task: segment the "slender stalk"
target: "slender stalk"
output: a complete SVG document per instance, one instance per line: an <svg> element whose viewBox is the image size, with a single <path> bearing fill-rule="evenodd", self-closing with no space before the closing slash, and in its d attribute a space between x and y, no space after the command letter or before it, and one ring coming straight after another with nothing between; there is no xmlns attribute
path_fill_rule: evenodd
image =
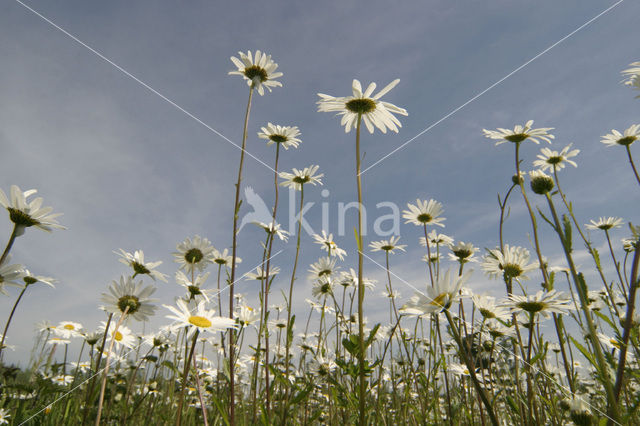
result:
<svg viewBox="0 0 640 426"><path fill-rule="evenodd" d="M633 260L631 274L630 289L629 298L625 320L621 346L620 350L618 366L616 374L616 381L614 389L614 394L616 401L618 401L622 386L624 369L626 360L627 348L630 336L633 320L636 292L639 284L638 279L638 269L640 258L640 249L636 248Z"/></svg>
<svg viewBox="0 0 640 426"><path fill-rule="evenodd" d="M241 153L235 195L233 223L232 250L232 264L229 288L229 318L233 319L234 288L236 267L237 239L237 230L238 214L240 206L240 188L242 177L242 171L247 137L249 116L250 115L251 103L254 90L253 83L250 88L249 98L247 104L244 123ZM229 329L229 364L230 378L229 422L231 426L235 426L235 388L234 365L234 329Z"/></svg>
<svg viewBox="0 0 640 426"><path fill-rule="evenodd" d="M302 217L302 211L304 204L304 184L300 184L300 214L298 218L298 225L296 239L296 250L291 278L287 303L287 323L285 345L285 377L288 378L289 374L289 361L291 341L290 336L291 319L293 286L296 278L296 273L299 256L301 239ZM282 418L284 419L286 414L289 389L288 386L285 391L285 396L283 404L283 409ZM311 315L312 309L307 322L307 328L308 326Z"/></svg>
<svg viewBox="0 0 640 426"><path fill-rule="evenodd" d="M110 365L110 359L113 347L118 330L125 318L129 310L129 306L126 306L119 319L114 330L108 351L105 363L106 363L103 373L101 388L98 405L98 410L95 423L95 426L99 426L100 424L102 410L104 397L106 388L106 384ZM102 351L104 351L104 347L103 345ZM105 337L107 333L105 330Z"/></svg>
<svg viewBox="0 0 640 426"><path fill-rule="evenodd" d="M182 410L184 402L184 396L187 385L187 379L189 371L191 360L195 351L196 344L196 340L199 334L199 330L197 328L193 338L191 347L189 351L189 355L185 359L185 363L183 371L181 392L179 397L178 404L177 413L176 426L180 426L182 418ZM188 339L185 338L185 355L187 349L188 343Z"/></svg>
<svg viewBox="0 0 640 426"><path fill-rule="evenodd" d="M202 411L203 417L204 426L208 426L207 414L207 410L203 399L202 392L198 375L196 360L195 358L192 358L193 365L195 376L196 387ZM195 340L192 345L195 347Z"/></svg>
<svg viewBox="0 0 640 426"><path fill-rule="evenodd" d="M276 218L279 195L278 184L278 164L280 148L280 143L276 143L276 152L274 174L275 197L271 225L273 227L273 231L270 235L267 253L267 260L265 272L265 279L264 308L264 312L267 313L268 307L268 299L270 284L269 279L270 265L272 246L275 234ZM269 419L271 395L270 393L269 374L269 329L267 325L265 328L265 367L266 389L266 407L267 419Z"/></svg>
<svg viewBox="0 0 640 426"><path fill-rule="evenodd" d="M640 177L634 163L632 156L631 157L630 145L627 145L625 146L629 160L630 163L637 181L640 185Z"/></svg>
<svg viewBox="0 0 640 426"><path fill-rule="evenodd" d="M2 265L8 256L14 242L18 235L17 234L18 225L14 224L13 230L1 257L0 258L0 265Z"/></svg>
<svg viewBox="0 0 640 426"><path fill-rule="evenodd" d="M500 424L493 410L493 407L490 402L486 393L480 384L475 373L475 369L470 360L467 351L465 350L466 346L461 339L454 321L447 309L444 312L449 323L451 331L459 348L459 351L469 371L472 382L487 411L491 421L494 426L498 426Z"/></svg>
<svg viewBox="0 0 640 426"><path fill-rule="evenodd" d="M595 354L598 367L606 393L609 406L609 415L617 422L619 418L617 399L615 398L614 389L611 382L608 371L608 365L604 357L596 331L595 325L592 318L588 305L587 297L582 286L572 257L568 248L568 242L564 239L560 222L550 194L547 192L546 196L549 207L551 211L555 226L558 235L576 288L578 293L582 311L586 321L589 333L589 338L592 344Z"/></svg>
<svg viewBox="0 0 640 426"><path fill-rule="evenodd" d="M13 306L4 329L0 343L0 362L2 359L2 355L4 346L4 342L7 334L8 329L12 319L17 307L29 284L25 282L25 285L21 291L16 301Z"/></svg>
<svg viewBox="0 0 640 426"><path fill-rule="evenodd" d="M358 370L359 378L359 422L360 426L365 426L365 398L366 390L364 365L365 361L364 333L363 314L364 293L363 270L363 262L362 213L362 191L361 168L360 143L360 138L362 115L359 112L356 130L356 174L358 198L358 262L358 337L359 344L358 361L359 366Z"/></svg>

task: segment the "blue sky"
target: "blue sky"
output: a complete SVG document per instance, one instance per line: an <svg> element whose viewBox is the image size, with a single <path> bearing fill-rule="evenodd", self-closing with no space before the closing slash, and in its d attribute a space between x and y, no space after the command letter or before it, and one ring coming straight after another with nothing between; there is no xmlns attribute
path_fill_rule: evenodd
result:
<svg viewBox="0 0 640 426"><path fill-rule="evenodd" d="M228 58L240 51L263 49L281 66L283 87L254 100L249 128L248 151L270 165L275 152L255 135L267 122L300 127L303 142L300 148L283 153L281 170L317 164L325 175L323 187L310 188L305 198L316 203L306 220L319 232L322 201L329 205L332 232L338 203L355 200L354 133L345 134L334 116L316 112L317 92L348 96L353 78L382 87L397 77L402 82L383 99L407 109L399 134L363 134L364 166L372 164L616 3L589 1L401 2L370 1L282 2L137 2L31 1L26 4L239 145L248 87L239 77L226 75L234 67ZM112 251L143 249L148 260L163 260L160 270L172 277L176 269L171 254L178 242L199 233L220 249L230 247L234 188L239 152L235 147L57 29L16 1L0 2L0 187L7 193L11 184L38 189L46 204L65 214L59 220L69 229L48 234L32 228L16 242L12 258L37 273L59 278L58 288L30 287L9 332L8 343L18 346L6 359L16 361L30 349L34 322L73 320L92 330L105 316L96 308L110 281L127 272ZM620 71L640 57L639 2L624 1L365 173L365 203L371 215L377 203L391 201L402 207L418 198L434 198L445 204L446 235L492 249L497 243L497 194L506 192L513 169L513 146L495 146L482 135L482 128L511 127L534 118L536 127L554 127L555 150L571 142L580 150L579 167L561 172L562 183L583 223L599 216L619 216L636 223L640 194L622 149L607 148L598 141L613 128L621 130L639 122L636 95L620 83ZM426 284L418 228L402 224L401 236L409 251L393 258L394 272L420 289ZM248 157L243 180L269 203L273 199L272 172ZM530 229L520 198L515 196L505 241L528 247ZM305 269L322 254L308 237L303 243L295 303L306 311L303 299L311 297ZM240 235L241 274L259 263L261 231L247 227ZM274 283L274 295L287 285L295 246L281 244L282 256L273 260L284 271ZM158 284L157 298L168 304L181 293L172 281ZM503 284L485 279L476 265L474 289L500 292ZM337 244L351 251L342 270L357 264L352 233L337 239ZM556 239L545 229L542 240L548 257L561 263ZM540 147L530 144L523 146L524 169L529 169ZM0 297L0 311L5 318L17 294L13 288L9 297ZM373 320L383 287L382 281L369 299ZM368 261L364 274L383 280L382 270ZM0 244L12 231L8 219L0 222ZM241 283L236 290L254 297L256 283ZM152 325L164 324L167 311L160 307ZM413 292L397 283L404 300ZM627 234L622 229L613 234L617 241Z"/></svg>

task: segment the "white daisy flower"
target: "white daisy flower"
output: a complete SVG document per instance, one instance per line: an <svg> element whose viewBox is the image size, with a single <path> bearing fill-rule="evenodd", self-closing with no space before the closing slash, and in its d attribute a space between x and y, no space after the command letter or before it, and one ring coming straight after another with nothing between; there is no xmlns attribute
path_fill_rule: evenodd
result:
<svg viewBox="0 0 640 426"><path fill-rule="evenodd" d="M0 188L0 204L8 210L10 219L16 226L16 235L19 236L24 233L25 228L33 226L49 232L53 229L66 229L58 223L55 218L62 215L61 213L51 214L52 207L42 207L43 198L39 197L28 203L27 198L38 191L33 189L22 192L18 186L12 184L10 194L10 200Z"/></svg>
<svg viewBox="0 0 640 426"><path fill-rule="evenodd" d="M333 234L327 234L323 229L321 234L314 234L313 237L316 243L320 245L322 250L327 251L330 256L336 256L340 258L340 260L344 260L344 256L347 255L346 251L338 247L336 243L333 240Z"/></svg>
<svg viewBox="0 0 640 426"><path fill-rule="evenodd" d="M378 251L384 251L388 253L394 253L394 250L398 250L405 251L406 245L401 245L397 244L400 238L399 236L392 236L390 239L373 242L372 241L369 245L373 252Z"/></svg>
<svg viewBox="0 0 640 426"><path fill-rule="evenodd" d="M337 272L336 264L337 260L335 258L321 257L318 261L310 265L309 274L308 278L312 281L319 279L326 276L330 277Z"/></svg>
<svg viewBox="0 0 640 426"><path fill-rule="evenodd" d="M23 266L19 264L9 264L10 259L10 255L7 256L2 264L0 264L0 294L8 295L5 289L6 285L22 288L23 286L23 279L25 275L25 271Z"/></svg>
<svg viewBox="0 0 640 426"><path fill-rule="evenodd" d="M284 181L279 185L287 187L291 187L297 190L301 190L303 185L308 183L314 185L318 184L322 185L321 179L325 174L316 174L319 168L317 165L313 165L300 170L294 168L292 173L284 172L280 172L279 175Z"/></svg>
<svg viewBox="0 0 640 426"><path fill-rule="evenodd" d="M460 241L454 245L450 246L452 253L449 253L449 258L454 261L460 262L462 264L469 262L474 262L478 261L473 257L477 249L473 245L472 243L465 243Z"/></svg>
<svg viewBox="0 0 640 426"><path fill-rule="evenodd" d="M122 346L132 349L135 346L136 340L134 333L127 327L121 324L115 332L115 327L112 323L108 330L107 339L109 342L113 340L115 345ZM103 334L107 324L103 320L100 330Z"/></svg>
<svg viewBox="0 0 640 426"><path fill-rule="evenodd" d="M209 277L210 273L208 272L203 275L199 275L195 276L193 281L186 276L182 271L177 271L175 277L176 282L186 290L189 296L186 299L187 302L198 297L202 298L208 302L209 302L209 295L215 290L205 290L201 288L205 281Z"/></svg>
<svg viewBox="0 0 640 426"><path fill-rule="evenodd" d="M542 140L551 143L551 139L555 137L547 132L554 129L552 128L544 128L532 129L533 120L529 120L524 126L520 125L516 125L513 130L501 128L494 130L483 129L483 132L486 137L491 139L498 140L495 145L499 145L506 142L519 143L527 139L539 145L539 140Z"/></svg>
<svg viewBox="0 0 640 426"><path fill-rule="evenodd" d="M442 222L447 219L440 217L444 210L441 203L435 200L431 199L427 201L417 199L415 205L409 203L407 204L408 210L403 210L403 217L407 221L404 223L411 223L420 226L430 224L445 227Z"/></svg>
<svg viewBox="0 0 640 426"><path fill-rule="evenodd" d="M260 95L264 95L264 86L271 92L273 87L282 87L281 83L275 80L284 74L281 72L275 72L278 66L271 58L271 55L267 55L258 50L253 55L250 50L247 53L239 52L240 59L232 56L230 59L238 69L227 73L230 75L240 75L247 81L247 85L251 87L255 87Z"/></svg>
<svg viewBox="0 0 640 426"><path fill-rule="evenodd" d="M58 375L51 378L52 382L59 385L64 386L68 385L72 383L74 379L74 376L70 375Z"/></svg>
<svg viewBox="0 0 640 426"><path fill-rule="evenodd" d="M549 170L551 171L564 169L566 163L567 163L577 168L577 163L568 159L578 155L580 151L579 149L570 150L572 145L573 144L569 144L559 152L550 150L549 148L545 147L541 148L541 153L537 155L538 160L533 161L533 165L540 168L543 171Z"/></svg>
<svg viewBox="0 0 640 426"><path fill-rule="evenodd" d="M499 319L503 321L507 321L511 317L509 310L503 306L498 305L495 298L487 295L477 295L475 293L472 297L473 302L476 308L484 318L488 320L493 319Z"/></svg>
<svg viewBox="0 0 640 426"><path fill-rule="evenodd" d="M219 265L228 265L232 263L233 257L229 254L229 250L226 248L221 252L216 249L213 250L212 256L211 260L215 263ZM236 256L236 264L242 263L242 259Z"/></svg>
<svg viewBox="0 0 640 426"><path fill-rule="evenodd" d="M357 286L358 280L358 276L356 271L352 268L348 271L343 271L340 273L339 282L341 286L348 287L353 287ZM371 279L364 276L363 281L366 288L374 289L376 280Z"/></svg>
<svg viewBox="0 0 640 426"><path fill-rule="evenodd" d="M312 291L313 296L319 299L328 295L332 294L333 290L334 282L330 276L323 276L313 284Z"/></svg>
<svg viewBox="0 0 640 426"><path fill-rule="evenodd" d="M408 114L406 110L390 103L378 100L387 93L399 83L399 78L393 81L375 95L371 96L376 87L376 83L371 83L363 93L361 84L358 80L354 79L352 83L352 90L353 96L343 97L335 97L320 93L317 94L321 98L317 103L319 112L337 112L337 115L342 116L341 125L345 126L345 132L349 133L351 129L357 126L358 118L362 116L362 120L370 133L374 133L374 126L384 133L389 129L397 133L401 123L393 114L397 114L407 116Z"/></svg>
<svg viewBox="0 0 640 426"><path fill-rule="evenodd" d="M114 253L121 257L119 261L124 264L130 266L134 271L134 277L137 275L149 275L154 280L159 279L162 281L167 282L166 275L154 270L158 266L163 263L161 261L145 263L143 250L137 250L132 254L127 252L120 248L119 253L114 251Z"/></svg>
<svg viewBox="0 0 640 426"><path fill-rule="evenodd" d="M249 306L245 305L241 305L238 309L235 316L239 323L242 327L246 327L253 324L260 319L260 314L254 309Z"/></svg>
<svg viewBox="0 0 640 426"><path fill-rule="evenodd" d="M83 326L79 323L68 321L62 321L53 329L54 333L59 336L63 338L68 339L74 337L78 337L82 335Z"/></svg>
<svg viewBox="0 0 640 426"><path fill-rule="evenodd" d="M528 279L526 273L536 269L537 265L530 262L530 254L527 249L520 247L512 247L507 244L505 244L503 253L499 249L489 250L488 254L484 257L484 261L482 267L486 274L494 278L503 277L506 279Z"/></svg>
<svg viewBox="0 0 640 426"><path fill-rule="evenodd" d="M429 243L431 244L443 246L448 246L453 245L454 239L444 234L439 233L435 230L433 230L428 233ZM427 244L425 237L419 237L419 243L425 248Z"/></svg>
<svg viewBox="0 0 640 426"><path fill-rule="evenodd" d="M196 330L203 332L207 331L212 332L222 331L229 328L236 328L236 324L234 320L226 317L215 316L215 311L206 309L205 302L201 300L192 311L183 300L179 299L176 301L177 307L166 305L162 305L174 314L165 316L175 321L170 327L174 330L184 327L188 327L188 336L192 336Z"/></svg>
<svg viewBox="0 0 640 426"><path fill-rule="evenodd" d="M522 296L513 294L509 296L509 300L503 305L508 308L514 313L526 312L530 314L540 314L549 319L551 313L565 314L571 307L571 300L564 293L560 293L555 290L547 292L540 290L534 295Z"/></svg>
<svg viewBox="0 0 640 426"><path fill-rule="evenodd" d="M537 194L542 195L546 194L552 190L554 186L554 179L547 175L541 170L534 170L529 172L530 180L530 185L533 192Z"/></svg>
<svg viewBox="0 0 640 426"><path fill-rule="evenodd" d="M591 220L591 223L584 225L589 229L594 230L598 229L607 231L613 228L620 228L623 223L623 219L615 217L600 217L597 221Z"/></svg>
<svg viewBox="0 0 640 426"><path fill-rule="evenodd" d="M268 224L257 221L251 222L258 226L270 234L274 234L281 240L286 242L288 240L289 232L282 229L280 224L275 224L275 227L273 223Z"/></svg>
<svg viewBox="0 0 640 426"><path fill-rule="evenodd" d="M261 267L256 267L255 272L250 272L245 275L247 280L262 280L266 279L266 271ZM269 273L269 277L273 277L280 272L280 268L276 266L270 266Z"/></svg>
<svg viewBox="0 0 640 426"><path fill-rule="evenodd" d="M443 276L436 280L434 286L428 287L426 294L422 293L416 293L400 310L404 313L421 316L429 314L438 313L450 308L452 304L459 300L461 296L460 292L463 286L471 276L472 270L467 271L464 275L460 276L448 269Z"/></svg>
<svg viewBox="0 0 640 426"><path fill-rule="evenodd" d="M155 311L155 306L150 303L156 301L149 297L155 292L155 288L151 285L144 287L142 281L135 283L131 277L121 277L119 282L114 280L108 289L109 293L103 293L101 300L107 304L103 308L108 312L116 314L124 312L128 306L127 315L131 316L135 319L141 321L147 320L149 316L153 315Z"/></svg>
<svg viewBox="0 0 640 426"><path fill-rule="evenodd" d="M630 68L626 69L621 72L626 78L623 81L624 84L633 88L640 91L640 62L634 62L630 64Z"/></svg>
<svg viewBox="0 0 640 426"><path fill-rule="evenodd" d="M617 145L628 146L637 140L640 136L640 124L634 124L628 128L622 133L614 129L612 129L611 133L603 136L601 142L608 146L613 146Z"/></svg>
<svg viewBox="0 0 640 426"><path fill-rule="evenodd" d="M28 269L24 269L24 274L23 281L28 285L34 284L38 282L45 284L55 289L54 283L58 281L51 277L41 276L32 274Z"/></svg>
<svg viewBox="0 0 640 426"><path fill-rule="evenodd" d="M213 263L213 257L215 249L211 244L209 240L196 235L192 240L187 238L181 243L177 244L177 252L173 253L175 262L181 264L180 268L190 273L195 268L202 272L209 264Z"/></svg>
<svg viewBox="0 0 640 426"><path fill-rule="evenodd" d="M262 127L260 132L258 132L259 138L268 140L267 145L277 144L285 149L292 147L297 148L302 141L298 138L300 132L297 126L285 126L275 125L269 122L266 127Z"/></svg>

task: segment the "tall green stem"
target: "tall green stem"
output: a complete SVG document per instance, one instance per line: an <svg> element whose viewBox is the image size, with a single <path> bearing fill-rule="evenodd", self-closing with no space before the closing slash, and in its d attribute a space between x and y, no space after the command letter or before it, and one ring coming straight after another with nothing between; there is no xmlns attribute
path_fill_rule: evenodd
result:
<svg viewBox="0 0 640 426"><path fill-rule="evenodd" d="M587 295L585 294L586 288L583 278L579 277L569 249L568 243L563 235L561 225L554 205L550 194L547 192L546 197L554 222L557 235L558 234L576 289L578 293L582 311L586 321L589 333L589 338L593 346L599 371L606 393L609 406L609 414L616 423L619 419L618 405L614 394L614 390L608 372L608 365L604 357L593 320L589 309Z"/></svg>
<svg viewBox="0 0 640 426"><path fill-rule="evenodd" d="M360 142L360 136L362 115L358 114L356 133L356 174L358 198L358 233L357 237L358 251L358 328L359 332L358 337L359 344L358 361L359 366L358 370L359 376L359 425L365 426L365 398L366 394L365 375L365 356L364 335L363 312L364 293L363 270L363 262L362 213L362 192L361 169Z"/></svg>
<svg viewBox="0 0 640 426"><path fill-rule="evenodd" d="M2 355L4 346L4 342L7 334L8 329L14 314L19 303L29 284L25 284L18 297L12 309L4 329L0 343L0 362L2 359Z"/></svg>
<svg viewBox="0 0 640 426"><path fill-rule="evenodd" d="M632 168L637 181L640 185L640 177L634 163L632 156L631 157L630 145L626 145L625 147L627 152L628 158Z"/></svg>
<svg viewBox="0 0 640 426"><path fill-rule="evenodd" d="M19 225L15 224L11 235L7 244L0 259L0 266L3 264L7 257L17 236L17 231L18 226Z"/></svg>
<svg viewBox="0 0 640 426"><path fill-rule="evenodd" d="M229 318L233 320L234 306L234 289L236 266L237 238L237 228L238 216L240 205L240 188L242 177L242 171L247 137L249 116L250 115L251 103L254 90L254 85L251 86L245 114L241 152L235 195L233 223L232 250L232 264L229 288ZM229 420L231 426L235 426L235 388L234 365L234 329L229 329L229 375L230 385Z"/></svg>

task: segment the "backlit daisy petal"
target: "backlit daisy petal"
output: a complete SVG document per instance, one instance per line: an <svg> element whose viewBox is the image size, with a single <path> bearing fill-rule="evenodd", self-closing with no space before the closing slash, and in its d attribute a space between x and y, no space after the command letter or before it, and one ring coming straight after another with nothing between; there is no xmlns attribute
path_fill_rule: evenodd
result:
<svg viewBox="0 0 640 426"><path fill-rule="evenodd" d="M37 192L35 189L23 191L16 185L12 185L10 192L10 200L0 188L0 204L8 210L10 219L16 226L17 236L22 235L27 227L34 226L50 233L52 229L66 229L55 220L62 213L50 214L53 207L46 207L42 208L43 199L39 197L30 202L26 199Z"/></svg>
<svg viewBox="0 0 640 426"><path fill-rule="evenodd" d="M598 229L602 230L607 231L613 228L617 228L621 227L624 222L621 218L613 217L600 217L597 221L591 220L590 223L585 225L588 229L594 230Z"/></svg>
<svg viewBox="0 0 640 426"><path fill-rule="evenodd" d="M616 130L612 129L611 133L603 136L601 142L608 146L613 146L617 145L628 146L640 138L640 124L634 124L625 130L623 134Z"/></svg>
<svg viewBox="0 0 640 426"><path fill-rule="evenodd" d="M377 94L371 96L376 87L375 83L370 83L363 94L361 83L355 78L352 83L352 96L344 97L335 97L320 93L317 95L321 98L317 103L319 112L337 112L341 117L341 126L344 126L346 134L353 128L357 126L358 117L361 117L365 127L372 134L377 127L383 134L389 129L397 133L401 123L393 114L408 115L405 109L400 108L390 103L379 101L380 98L398 84L399 80L394 80Z"/></svg>
<svg viewBox="0 0 640 426"><path fill-rule="evenodd" d="M257 50L254 57L251 51L246 52L248 53L239 52L240 59L231 56L231 60L238 70L231 71L227 74L234 75L240 75L246 80L248 85L256 88L261 96L264 95L264 87L271 91L273 87L278 87L283 85L275 79L284 75L280 72L274 73L278 66L272 61L271 56Z"/></svg>
<svg viewBox="0 0 640 426"><path fill-rule="evenodd" d="M262 127L261 130L258 134L259 138L268 140L267 145L277 144L286 149L290 147L297 148L301 141L298 137L301 134L297 126L286 126L274 125L270 122L266 127Z"/></svg>
<svg viewBox="0 0 640 426"><path fill-rule="evenodd" d="M564 169L565 164L569 164L577 168L577 164L573 161L568 159L577 156L580 151L579 149L570 150L572 144L569 144L559 152L550 150L549 148L545 147L541 149L541 153L537 155L538 160L533 161L533 165L540 168L543 171L549 170L551 171Z"/></svg>
<svg viewBox="0 0 640 426"><path fill-rule="evenodd" d="M516 125L513 130L501 128L494 130L483 129L484 136L491 139L497 140L496 145L508 142L519 143L527 139L539 145L539 140L542 140L551 143L551 139L555 137L547 132L554 129L552 128L542 128L534 129L530 127L533 125L533 120L529 120L524 126Z"/></svg>

